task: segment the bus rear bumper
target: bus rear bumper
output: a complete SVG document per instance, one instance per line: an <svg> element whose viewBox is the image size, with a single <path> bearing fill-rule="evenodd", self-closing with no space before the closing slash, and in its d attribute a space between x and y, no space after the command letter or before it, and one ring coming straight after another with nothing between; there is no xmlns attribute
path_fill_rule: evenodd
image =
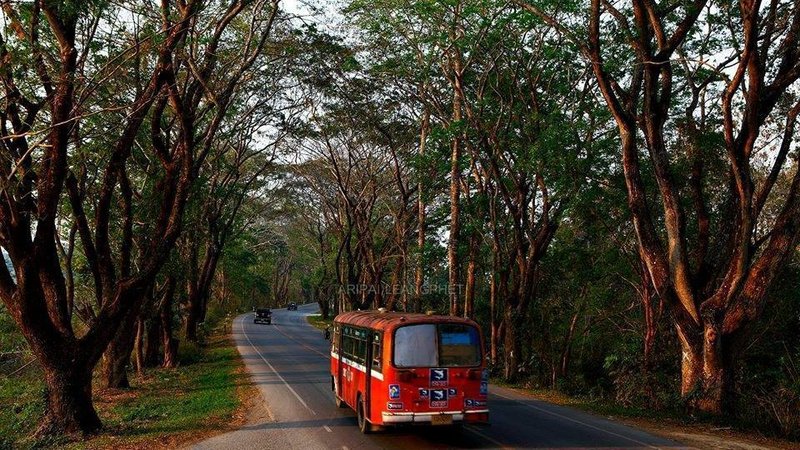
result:
<svg viewBox="0 0 800 450"><path fill-rule="evenodd" d="M452 416L453 422L488 422L489 409L483 410L459 411L450 411L427 413L401 412L382 412L382 419L384 424L424 423L432 423L432 416L447 415Z"/></svg>

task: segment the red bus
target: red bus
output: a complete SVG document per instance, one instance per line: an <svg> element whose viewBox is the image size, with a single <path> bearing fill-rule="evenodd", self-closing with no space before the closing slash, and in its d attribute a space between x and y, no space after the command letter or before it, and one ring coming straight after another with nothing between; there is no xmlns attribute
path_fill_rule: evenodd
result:
<svg viewBox="0 0 800 450"><path fill-rule="evenodd" d="M470 320L457 317L377 311L360 311L340 314L334 319L331 356L331 380L337 406L343 407L347 405L356 411L360 430L366 434L379 426L404 424L457 425L463 423L488 422L489 411L487 405L488 371L485 367L481 333L477 324Z"/></svg>

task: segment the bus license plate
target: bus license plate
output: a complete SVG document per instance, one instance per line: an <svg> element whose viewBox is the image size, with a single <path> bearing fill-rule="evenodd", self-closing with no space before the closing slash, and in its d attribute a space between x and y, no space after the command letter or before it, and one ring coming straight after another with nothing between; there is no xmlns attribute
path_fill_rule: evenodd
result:
<svg viewBox="0 0 800 450"><path fill-rule="evenodd" d="M453 419L452 415L433 415L431 418L431 424L434 425L450 425L453 423Z"/></svg>

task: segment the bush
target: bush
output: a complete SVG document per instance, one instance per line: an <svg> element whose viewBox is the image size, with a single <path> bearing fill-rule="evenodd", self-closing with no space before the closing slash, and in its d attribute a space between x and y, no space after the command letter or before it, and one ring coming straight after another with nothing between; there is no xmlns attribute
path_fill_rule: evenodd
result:
<svg viewBox="0 0 800 450"><path fill-rule="evenodd" d="M181 365L197 364L203 360L204 354L200 344L187 341L180 342L178 353L178 359Z"/></svg>

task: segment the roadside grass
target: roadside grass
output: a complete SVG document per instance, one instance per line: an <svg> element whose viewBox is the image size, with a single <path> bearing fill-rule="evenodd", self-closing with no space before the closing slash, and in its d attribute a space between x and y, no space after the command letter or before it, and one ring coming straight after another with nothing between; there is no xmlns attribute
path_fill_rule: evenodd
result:
<svg viewBox="0 0 800 450"><path fill-rule="evenodd" d="M308 323L317 328L323 330L327 327L332 326L333 322L333 318L326 319L322 319L321 314L316 314L312 315L305 316Z"/></svg>
<svg viewBox="0 0 800 450"><path fill-rule="evenodd" d="M182 344L179 356L181 363L176 369L151 369L142 377L131 374L132 390L95 390L95 406L104 424L104 429L97 435L78 442L33 440L30 436L44 411L43 392L40 372L24 378L0 379L0 448L35 448L54 445L64 449L137 448L173 448L234 428L242 421L239 410L245 399L252 395L255 389L251 384L235 347L228 337L209 337L207 346L203 347Z"/></svg>
<svg viewBox="0 0 800 450"><path fill-rule="evenodd" d="M37 423L44 413L44 384L38 367L31 367L12 377L0 374L0 449L10 449L15 447L20 439L34 431Z"/></svg>

